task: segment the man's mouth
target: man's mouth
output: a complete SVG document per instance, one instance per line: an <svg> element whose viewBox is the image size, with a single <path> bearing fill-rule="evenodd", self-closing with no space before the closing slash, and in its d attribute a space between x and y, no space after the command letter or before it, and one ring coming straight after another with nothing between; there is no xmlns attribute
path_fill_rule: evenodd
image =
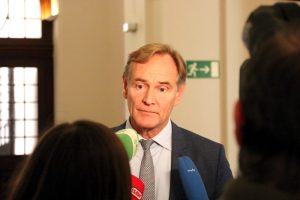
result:
<svg viewBox="0 0 300 200"><path fill-rule="evenodd" d="M157 112L148 110L140 109L137 110L140 112L152 114L157 114Z"/></svg>

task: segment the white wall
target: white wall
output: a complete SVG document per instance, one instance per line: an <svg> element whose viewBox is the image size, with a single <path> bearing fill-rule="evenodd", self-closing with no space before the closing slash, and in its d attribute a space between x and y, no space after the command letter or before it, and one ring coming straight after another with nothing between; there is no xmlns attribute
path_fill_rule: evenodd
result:
<svg viewBox="0 0 300 200"><path fill-rule="evenodd" d="M90 0L74 0L70 1L60 1L60 13L55 23L55 122L59 122L76 120L80 118L91 119L113 126L124 120L124 104L121 91L121 76L123 69L123 64L124 49L122 28L123 14L123 6L122 1Z"/></svg>

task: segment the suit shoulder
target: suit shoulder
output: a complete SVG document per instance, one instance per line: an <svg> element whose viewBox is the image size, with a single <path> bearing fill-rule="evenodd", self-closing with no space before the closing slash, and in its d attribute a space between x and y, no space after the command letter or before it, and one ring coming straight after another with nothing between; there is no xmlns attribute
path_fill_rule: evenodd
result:
<svg viewBox="0 0 300 200"><path fill-rule="evenodd" d="M203 147L205 146L217 148L218 147L222 147L223 145L217 142L207 138L199 134L193 132L189 130L179 127L184 134L183 135L189 143L194 143Z"/></svg>
<svg viewBox="0 0 300 200"><path fill-rule="evenodd" d="M126 123L127 122L125 122L117 126L116 126L109 128L114 132L116 132L122 129L125 129Z"/></svg>

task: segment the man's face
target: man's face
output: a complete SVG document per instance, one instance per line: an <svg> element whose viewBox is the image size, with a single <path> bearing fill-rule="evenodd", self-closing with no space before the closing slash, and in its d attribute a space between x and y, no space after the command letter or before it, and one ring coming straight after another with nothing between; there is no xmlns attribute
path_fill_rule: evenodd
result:
<svg viewBox="0 0 300 200"><path fill-rule="evenodd" d="M166 54L165 55L155 54L145 64L136 63L132 68L129 81L123 79L123 94L127 101L131 119L131 123L134 128L138 130L144 129L153 131L157 134L167 123L173 108L180 100L184 90L184 85L177 86L178 74L176 66L170 55Z"/></svg>

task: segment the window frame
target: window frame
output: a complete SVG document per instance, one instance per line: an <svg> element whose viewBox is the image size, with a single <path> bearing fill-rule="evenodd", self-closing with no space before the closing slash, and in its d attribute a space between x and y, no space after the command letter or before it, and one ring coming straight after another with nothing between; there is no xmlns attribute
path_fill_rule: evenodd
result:
<svg viewBox="0 0 300 200"><path fill-rule="evenodd" d="M53 41L52 37L53 21L42 21L42 38L30 39L32 38L0 38L0 66L11 67L22 66L32 66L38 68L38 139L45 130L53 125L54 121L54 84L53 77L54 73L53 66ZM13 155L1 156L0 157L0 194L5 181L8 179L18 163L26 157L26 155L21 156Z"/></svg>

